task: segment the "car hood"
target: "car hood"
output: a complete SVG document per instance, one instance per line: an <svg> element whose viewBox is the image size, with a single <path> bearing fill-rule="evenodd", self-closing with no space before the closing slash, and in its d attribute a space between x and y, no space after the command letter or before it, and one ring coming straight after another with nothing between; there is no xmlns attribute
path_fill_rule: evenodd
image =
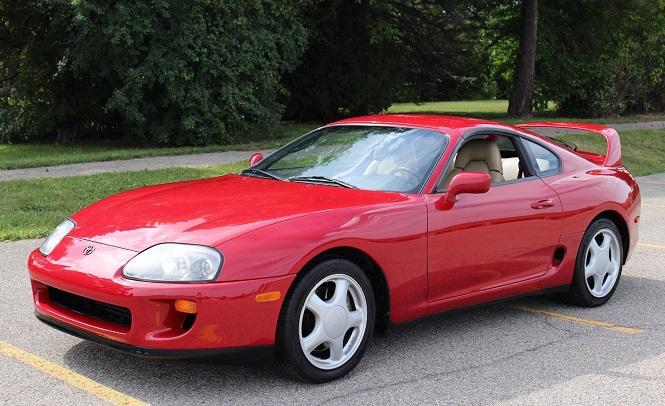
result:
<svg viewBox="0 0 665 406"><path fill-rule="evenodd" d="M152 186L121 193L102 200L76 213L72 218L76 224L69 236L136 251L141 251L157 243L174 242L217 246L223 242L250 231L285 220L325 210L381 204L406 199L405 195L397 193L366 191L329 186L264 179L234 175L228 175L214 178L181 182Z"/></svg>

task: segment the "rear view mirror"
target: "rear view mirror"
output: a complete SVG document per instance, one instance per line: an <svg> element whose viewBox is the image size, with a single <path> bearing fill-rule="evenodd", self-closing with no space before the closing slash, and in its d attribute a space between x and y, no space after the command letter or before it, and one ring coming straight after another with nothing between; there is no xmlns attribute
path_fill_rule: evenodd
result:
<svg viewBox="0 0 665 406"><path fill-rule="evenodd" d="M450 208L456 201L457 195L466 193L475 194L486 193L489 189L491 185L491 179L490 174L474 172L462 172L453 177L448 186L447 191L436 204L437 208L442 209Z"/></svg>
<svg viewBox="0 0 665 406"><path fill-rule="evenodd" d="M249 167L251 167L257 164L261 161L262 161L264 157L262 153L258 152L255 152L257 153L252 154L249 160Z"/></svg>

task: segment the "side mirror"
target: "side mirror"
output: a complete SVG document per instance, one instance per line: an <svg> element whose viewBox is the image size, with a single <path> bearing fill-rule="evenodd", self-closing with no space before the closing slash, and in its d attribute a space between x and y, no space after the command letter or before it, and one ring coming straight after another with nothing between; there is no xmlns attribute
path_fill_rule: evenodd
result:
<svg viewBox="0 0 665 406"><path fill-rule="evenodd" d="M436 203L436 207L440 209L450 209L456 200L457 195L466 193L475 194L486 193L489 189L491 185L491 178L489 174L474 172L463 172L454 176L449 184L447 191Z"/></svg>
<svg viewBox="0 0 665 406"><path fill-rule="evenodd" d="M264 159L263 153L257 152L253 154L252 154L249 160L249 167L251 167L257 164Z"/></svg>

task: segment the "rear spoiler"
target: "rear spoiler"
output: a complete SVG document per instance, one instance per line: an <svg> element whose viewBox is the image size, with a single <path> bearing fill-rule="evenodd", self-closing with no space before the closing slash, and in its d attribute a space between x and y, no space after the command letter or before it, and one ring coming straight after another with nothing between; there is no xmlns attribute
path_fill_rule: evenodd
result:
<svg viewBox="0 0 665 406"><path fill-rule="evenodd" d="M590 152L582 151L574 151L579 155L598 164L608 167L623 167L620 137L616 130L609 127L597 124L568 122L529 122L525 123L517 124L516 127L529 130L542 128L587 131L599 134L603 136L607 144L606 154L604 156Z"/></svg>

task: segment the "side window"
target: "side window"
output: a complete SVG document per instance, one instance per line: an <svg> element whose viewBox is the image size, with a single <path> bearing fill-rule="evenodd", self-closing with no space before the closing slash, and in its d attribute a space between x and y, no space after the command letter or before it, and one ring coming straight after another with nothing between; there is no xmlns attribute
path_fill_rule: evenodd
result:
<svg viewBox="0 0 665 406"><path fill-rule="evenodd" d="M560 163L557 156L546 148L534 142L524 139L523 140L524 144L531 154L534 161L534 165L540 174L547 173L557 173L560 169Z"/></svg>
<svg viewBox="0 0 665 406"><path fill-rule="evenodd" d="M524 178L529 177L527 166L511 138L503 136L495 136L497 144L499 148L501 157L503 180L506 181L511 181Z"/></svg>
<svg viewBox="0 0 665 406"><path fill-rule="evenodd" d="M512 137L495 134L488 134L483 136L475 137L465 142L454 157L453 162L436 190L445 190L454 176L462 172L477 172L486 173L491 176L493 185L513 181L533 176L530 172L525 160Z"/></svg>

